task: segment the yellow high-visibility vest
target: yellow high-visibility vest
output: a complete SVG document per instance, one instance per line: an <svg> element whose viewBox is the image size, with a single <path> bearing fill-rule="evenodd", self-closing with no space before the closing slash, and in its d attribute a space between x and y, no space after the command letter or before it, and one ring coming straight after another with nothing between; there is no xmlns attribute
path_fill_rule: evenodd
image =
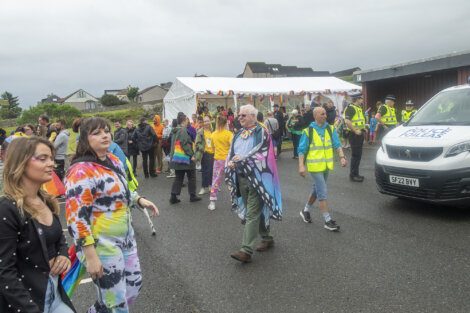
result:
<svg viewBox="0 0 470 313"><path fill-rule="evenodd" d="M404 122L408 121L411 117L416 111L416 110L409 111L403 110L402 111L402 122Z"/></svg>
<svg viewBox="0 0 470 313"><path fill-rule="evenodd" d="M350 120L353 126L360 130L365 129L365 117L364 117L362 108L352 103L350 105L355 111L355 112L354 116Z"/></svg>
<svg viewBox="0 0 470 313"><path fill-rule="evenodd" d="M398 122L397 121L395 110L396 109L388 106L389 105L384 105L387 111L386 114L382 115L381 119L383 123L387 126L393 126L397 125Z"/></svg>
<svg viewBox="0 0 470 313"><path fill-rule="evenodd" d="M127 177L128 187L131 192L136 191L138 186L138 182L133 172L133 168L132 165L128 159L126 157L126 161L127 171L128 169Z"/></svg>
<svg viewBox="0 0 470 313"><path fill-rule="evenodd" d="M327 129L325 129L324 136L323 140L314 128L309 127L303 130L309 140L310 144L308 152L306 159L307 168L308 172L323 172L327 170L333 170L334 166L332 139ZM312 129L312 138L309 138L309 129ZM334 129L331 125L326 126L331 129L331 133L333 133Z"/></svg>

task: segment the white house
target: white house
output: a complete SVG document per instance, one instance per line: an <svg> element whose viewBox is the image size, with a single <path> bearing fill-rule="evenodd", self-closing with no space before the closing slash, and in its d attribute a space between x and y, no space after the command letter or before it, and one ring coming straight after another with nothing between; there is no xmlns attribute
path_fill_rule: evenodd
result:
<svg viewBox="0 0 470 313"><path fill-rule="evenodd" d="M97 108L102 104L99 103L99 99L87 92L82 89L79 89L61 100L62 103L71 105L75 107L81 111L86 111L93 110Z"/></svg>

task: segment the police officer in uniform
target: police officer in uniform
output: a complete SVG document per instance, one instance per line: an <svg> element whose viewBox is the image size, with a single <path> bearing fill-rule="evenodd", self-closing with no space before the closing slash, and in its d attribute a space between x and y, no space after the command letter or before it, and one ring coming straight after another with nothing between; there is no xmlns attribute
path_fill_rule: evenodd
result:
<svg viewBox="0 0 470 313"><path fill-rule="evenodd" d="M387 95L385 99L385 104L380 107L376 115L376 118L378 122L378 141L380 142L387 132L394 128L398 124L394 106L395 106L396 97L393 95Z"/></svg>
<svg viewBox="0 0 470 313"><path fill-rule="evenodd" d="M352 101L346 109L344 113L345 122L349 130L349 141L351 148L350 175L350 180L354 182L361 182L364 180L364 176L359 175L359 166L361 161L365 130L366 121L364 116L362 107L363 103L363 98L361 93L355 93L350 96Z"/></svg>
<svg viewBox="0 0 470 313"><path fill-rule="evenodd" d="M404 123L408 121L411 117L417 110L414 108L414 104L412 100L407 100L405 104L405 108L401 113L401 122Z"/></svg>

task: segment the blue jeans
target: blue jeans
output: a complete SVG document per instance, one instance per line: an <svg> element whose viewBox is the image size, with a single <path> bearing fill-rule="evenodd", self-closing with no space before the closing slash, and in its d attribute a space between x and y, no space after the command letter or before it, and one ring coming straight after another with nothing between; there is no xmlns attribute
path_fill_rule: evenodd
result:
<svg viewBox="0 0 470 313"><path fill-rule="evenodd" d="M326 182L328 177L329 171L327 170L323 172L310 172L311 175L313 179L312 194L319 201L328 199L327 198L327 187Z"/></svg>
<svg viewBox="0 0 470 313"><path fill-rule="evenodd" d="M73 311L63 302L59 293L58 286L58 276L49 276L49 280L48 284L45 298L44 313L73 313Z"/></svg>

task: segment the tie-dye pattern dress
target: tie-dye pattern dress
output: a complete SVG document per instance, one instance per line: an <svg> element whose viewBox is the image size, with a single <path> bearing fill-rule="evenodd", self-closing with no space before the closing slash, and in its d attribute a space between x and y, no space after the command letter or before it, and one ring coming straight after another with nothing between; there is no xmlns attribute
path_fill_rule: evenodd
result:
<svg viewBox="0 0 470 313"><path fill-rule="evenodd" d="M87 312L129 312L128 307L135 299L140 291L142 280L140 265L137 253L137 248L131 221L130 207L138 198L137 193L129 191L122 163L113 154L108 154L107 162L95 161L74 162L68 171L65 181L66 193L66 218L70 235L74 238L77 249L77 254L81 262L86 266L86 261L81 247L94 244L104 269L104 276L95 282L98 290L98 300Z"/></svg>

